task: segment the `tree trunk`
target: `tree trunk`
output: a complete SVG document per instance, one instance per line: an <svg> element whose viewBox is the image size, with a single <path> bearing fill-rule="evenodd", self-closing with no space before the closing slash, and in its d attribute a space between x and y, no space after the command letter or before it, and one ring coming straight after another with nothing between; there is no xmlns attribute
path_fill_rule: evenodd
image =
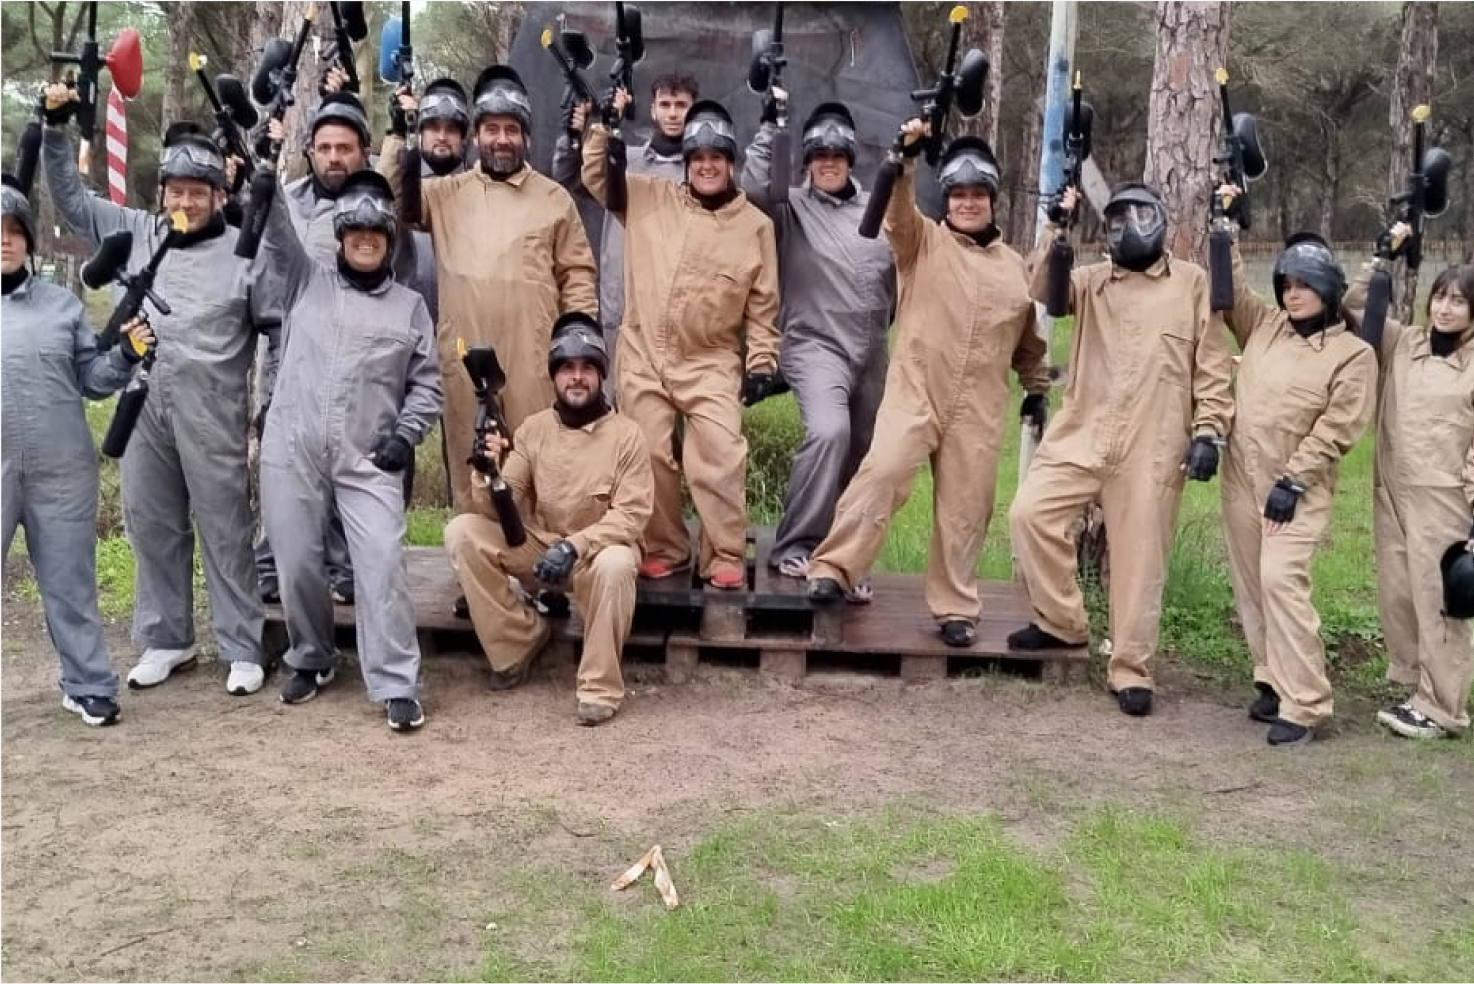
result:
<svg viewBox="0 0 1474 984"><path fill-rule="evenodd" d="M1337 203L1339 199L1341 170L1341 152L1337 126L1323 128L1322 135L1325 142L1322 165L1322 177L1320 203L1319 230L1321 235L1329 241L1334 240L1333 231Z"/></svg>
<svg viewBox="0 0 1474 984"><path fill-rule="evenodd" d="M1168 247L1174 255L1200 263L1205 255L1207 216L1213 177L1211 166L1220 114L1214 70L1226 62L1230 3L1163 0L1157 4L1157 38L1154 71L1149 103L1145 182L1161 191L1165 198L1170 218Z"/></svg>
<svg viewBox="0 0 1474 984"><path fill-rule="evenodd" d="M1434 85L1437 48L1437 3L1420 0L1408 0L1402 6L1402 25L1398 59L1389 109L1389 125L1394 135L1394 141L1388 179L1388 196L1394 196L1405 190L1412 163L1414 129L1411 114L1415 107L1431 103ZM1418 272L1407 268L1405 261L1399 260L1394 275L1393 317L1409 324L1417 291Z"/></svg>
<svg viewBox="0 0 1474 984"><path fill-rule="evenodd" d="M188 57L194 46L195 0L178 0L170 6L167 21L169 41L169 60L164 67L165 77L161 115L165 128L173 122L192 117L186 98L186 86L191 83Z"/></svg>
<svg viewBox="0 0 1474 984"><path fill-rule="evenodd" d="M1010 186L1017 190L1011 197L1009 223L1006 235L1011 246L1026 255L1033 250L1038 203L1035 193L1038 184L1039 164L1043 131L1044 101L1044 87L1041 79L1034 98L1018 160L1018 168Z"/></svg>
<svg viewBox="0 0 1474 984"><path fill-rule="evenodd" d="M986 56L990 66L982 109L976 118L960 122L959 132L982 137L997 154L998 121L1001 108L1003 80L1003 44L1005 33L1005 9L1001 0L989 0L974 6L975 15L964 22L963 49L978 47Z"/></svg>

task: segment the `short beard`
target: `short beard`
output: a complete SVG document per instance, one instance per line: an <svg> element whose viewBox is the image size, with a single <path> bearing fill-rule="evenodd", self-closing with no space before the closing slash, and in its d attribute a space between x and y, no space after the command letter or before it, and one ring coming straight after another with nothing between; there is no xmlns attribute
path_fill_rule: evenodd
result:
<svg viewBox="0 0 1474 984"><path fill-rule="evenodd" d="M488 174L499 177L507 177L517 172L524 166L525 160L524 152L519 150L508 152L498 152L486 147L481 147L479 153L481 166Z"/></svg>

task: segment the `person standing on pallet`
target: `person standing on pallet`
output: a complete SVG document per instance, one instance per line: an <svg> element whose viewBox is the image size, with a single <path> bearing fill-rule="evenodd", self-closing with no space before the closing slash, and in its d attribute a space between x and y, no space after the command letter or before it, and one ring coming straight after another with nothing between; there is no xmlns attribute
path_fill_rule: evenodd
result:
<svg viewBox="0 0 1474 984"><path fill-rule="evenodd" d="M1231 357L1221 317L1211 312L1207 272L1166 252L1167 212L1159 193L1143 184L1129 183L1116 187L1104 210L1109 260L1071 271L1068 309L1076 318L1063 407L1037 450L1011 510L1012 541L1018 569L1035 617L1030 625L1008 636L1010 650L1084 646L1088 641L1087 612L1077 579L1077 549L1071 529L1092 501L1101 501L1111 544L1110 621L1112 646L1107 683L1125 714L1142 717L1152 710L1153 684L1150 663L1158 638L1164 580L1185 478L1207 482L1217 473L1220 447L1232 423ZM1076 206L1079 192L1071 187L1062 196L1032 258L1034 298L1046 300L1050 254L1057 226Z"/></svg>
<svg viewBox="0 0 1474 984"><path fill-rule="evenodd" d="M897 338L869 452L837 505L833 527L814 552L808 573L808 598L819 604L838 602L866 576L884 544L887 529L922 464L931 459L934 485L934 517L925 588L927 603L947 646L968 647L975 641L979 604L976 569L993 509L998 455L1006 419L1007 373L1011 365L1027 393L1043 395L1049 386L1044 343L1038 336L1023 258L1003 243L992 212L1000 181L998 164L986 142L972 136L954 139L940 160L937 177L946 196L946 218L930 222L915 205L913 161L930 126L915 118L902 126L905 156L884 220L900 280Z"/></svg>
<svg viewBox="0 0 1474 984"><path fill-rule="evenodd" d="M837 102L820 104L803 125L801 143L806 176L800 188L770 188L772 152L780 101L788 94L777 88L764 101L762 126L746 153L742 184L750 199L774 220L778 242L782 296L780 371L796 396L806 435L794 455L784 509L768 563L786 577L802 578L807 572L810 555L831 527L837 501L869 448L884 387L888 357L887 334L895 306L896 276L890 247L885 240L862 238L857 231L869 197L851 175L856 149L856 125L847 107ZM870 600L870 584L862 579L848 595L853 602Z"/></svg>
<svg viewBox="0 0 1474 984"><path fill-rule="evenodd" d="M552 408L530 416L516 432L500 474L511 490L526 529L526 541L513 548L493 515L485 482L475 485L478 510L453 518L443 536L481 644L491 666L489 687L501 691L521 684L550 635L549 621L510 584L511 576L529 586L534 580L556 590L569 585L584 622L583 647L578 671L577 720L581 725L594 726L613 718L625 696L619 660L633 620L640 539L652 512L653 488L649 456L640 428L625 416L613 412L602 390L610 367L598 321L585 313L565 313L555 324L546 366L556 394ZM500 459L509 443L493 431L483 440L486 455Z"/></svg>
<svg viewBox="0 0 1474 984"><path fill-rule="evenodd" d="M733 181L737 148L732 117L719 103L707 100L691 106L682 138L687 181L681 184L625 171L622 142L611 143L609 127L595 124L584 145L583 183L596 200L608 207L611 198L626 207L611 210L626 227L627 288L617 386L619 407L643 430L650 451L654 480L654 513L645 532L645 559L639 570L644 578L669 578L690 564L690 546L682 512L681 467L701 522L698 573L719 589L738 590L746 585L746 440L742 432L741 406L755 403L773 391L776 368L778 297L777 250L772 222L750 203ZM671 443L677 415L684 415L686 428L681 466L675 461ZM631 96L619 87L606 114L619 115Z"/></svg>

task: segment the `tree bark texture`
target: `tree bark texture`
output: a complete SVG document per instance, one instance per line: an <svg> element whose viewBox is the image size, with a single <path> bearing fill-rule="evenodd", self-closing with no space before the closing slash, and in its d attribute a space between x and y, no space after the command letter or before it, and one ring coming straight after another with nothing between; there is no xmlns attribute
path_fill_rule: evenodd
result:
<svg viewBox="0 0 1474 984"><path fill-rule="evenodd" d="M982 137L997 154L998 125L1003 87L1003 45L1005 34L1005 9L1001 0L989 0L972 6L972 14L964 24L962 46L964 50L975 47L981 50L987 58L990 66L982 109L977 117L961 122L958 132Z"/></svg>
<svg viewBox="0 0 1474 984"><path fill-rule="evenodd" d="M186 97L186 86L193 83L188 66L188 56L194 48L195 0L178 0L170 6L166 21L169 41L169 60L164 69L164 86L161 116L165 127L176 121L191 118L190 105Z"/></svg>
<svg viewBox="0 0 1474 984"><path fill-rule="evenodd" d="M1416 106L1432 103L1437 49L1437 3L1420 0L1409 0L1403 4L1399 53L1390 102L1389 125L1394 137L1388 180L1388 197L1404 192L1411 170L1415 127L1410 115ZM1408 269L1405 260L1399 260L1394 271L1393 316L1404 323L1410 322L1417 291L1418 271Z"/></svg>

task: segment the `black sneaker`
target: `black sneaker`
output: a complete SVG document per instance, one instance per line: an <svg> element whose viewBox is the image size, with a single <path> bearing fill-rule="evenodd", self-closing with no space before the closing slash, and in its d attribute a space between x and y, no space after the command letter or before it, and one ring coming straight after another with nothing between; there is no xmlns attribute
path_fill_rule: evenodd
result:
<svg viewBox="0 0 1474 984"><path fill-rule="evenodd" d="M266 604L277 604L281 601L278 575L262 575L258 580L258 591L261 601Z"/></svg>
<svg viewBox="0 0 1474 984"><path fill-rule="evenodd" d="M1290 747L1304 745L1310 742L1314 736L1312 729L1288 721L1278 717L1272 724L1267 734L1267 741L1271 746Z"/></svg>
<svg viewBox="0 0 1474 984"><path fill-rule="evenodd" d="M113 699L101 696L89 696L75 697L64 695L62 705L66 710L78 714L86 725L97 727L110 726L117 722L120 712L117 702Z"/></svg>
<svg viewBox="0 0 1474 984"><path fill-rule="evenodd" d="M487 682L488 688L493 691L503 691L512 689L524 683L529 676L533 658L529 658L507 670L490 670Z"/></svg>
<svg viewBox="0 0 1474 984"><path fill-rule="evenodd" d="M1007 638L1007 646L1011 650L1036 651L1034 650L1076 648L1082 644L1067 642L1043 630L1036 623L1032 623L1025 628L1011 633Z"/></svg>
<svg viewBox="0 0 1474 984"><path fill-rule="evenodd" d="M332 599L336 604L351 605L355 603L355 586L352 578L342 578L331 583L331 593Z"/></svg>
<svg viewBox="0 0 1474 984"><path fill-rule="evenodd" d="M535 602L535 607L540 614L549 618L561 619L571 617L571 605L567 595L558 591L544 590L539 593Z"/></svg>
<svg viewBox="0 0 1474 984"><path fill-rule="evenodd" d="M317 696L319 688L331 682L335 676L335 669L330 668L324 671L317 671L305 669L295 669L283 684L280 694L281 701L288 704L299 704L310 700Z"/></svg>
<svg viewBox="0 0 1474 984"><path fill-rule="evenodd" d="M1272 724L1278 719L1279 701L1278 695L1270 685L1258 681L1254 685L1259 694L1248 708L1248 716L1255 721Z"/></svg>
<svg viewBox="0 0 1474 984"><path fill-rule="evenodd" d="M388 726L394 731L406 731L418 729L424 723L425 717L420 702L412 698L392 698L385 702Z"/></svg>
<svg viewBox="0 0 1474 984"><path fill-rule="evenodd" d="M1378 711L1375 720L1395 733L1406 737L1418 739L1435 739L1452 736L1450 732L1405 702L1396 706Z"/></svg>
<svg viewBox="0 0 1474 984"><path fill-rule="evenodd" d="M971 646L976 638L976 630L972 623L964 619L953 619L943 622L940 628L940 634L944 644L956 648L966 648Z"/></svg>
<svg viewBox="0 0 1474 984"><path fill-rule="evenodd" d="M469 605L466 596L463 594L456 598L453 604L453 616L458 619L469 620L470 616Z"/></svg>
<svg viewBox="0 0 1474 984"><path fill-rule="evenodd" d="M806 596L809 601L818 604L835 604L844 600L844 591L836 580L829 578L818 578L810 580L806 589Z"/></svg>
<svg viewBox="0 0 1474 984"><path fill-rule="evenodd" d="M1115 695L1117 699L1120 710L1130 716L1147 716L1152 712L1153 702L1153 692L1150 688L1138 687L1128 687L1117 691Z"/></svg>

